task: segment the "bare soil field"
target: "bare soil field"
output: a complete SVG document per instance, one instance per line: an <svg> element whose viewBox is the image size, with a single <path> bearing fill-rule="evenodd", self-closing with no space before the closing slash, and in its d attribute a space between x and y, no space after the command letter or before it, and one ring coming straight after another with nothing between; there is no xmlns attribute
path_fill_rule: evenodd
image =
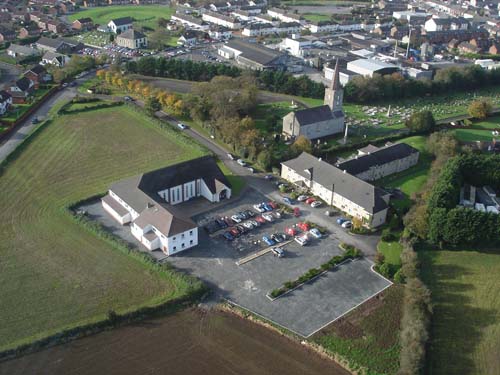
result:
<svg viewBox="0 0 500 375"><path fill-rule="evenodd" d="M167 374L171 375L180 374L190 375L203 374L272 374L303 375L314 374L347 375L346 371L333 362L320 357L299 344L266 328L229 313L191 309L161 319L146 321L78 340L63 346L58 346L14 360L0 364L0 375L33 374L69 375L86 374Z"/></svg>

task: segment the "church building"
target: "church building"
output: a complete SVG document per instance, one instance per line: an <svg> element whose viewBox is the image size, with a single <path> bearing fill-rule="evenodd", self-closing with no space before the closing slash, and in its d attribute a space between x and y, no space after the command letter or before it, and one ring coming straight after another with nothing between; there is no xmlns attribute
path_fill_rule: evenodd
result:
<svg viewBox="0 0 500 375"><path fill-rule="evenodd" d="M343 90L340 83L339 72L339 62L337 61L333 79L330 86L325 88L324 105L290 112L283 119L282 135L287 139L294 139L301 135L311 140L329 136L340 133L344 131L345 116L342 108L343 96Z"/></svg>

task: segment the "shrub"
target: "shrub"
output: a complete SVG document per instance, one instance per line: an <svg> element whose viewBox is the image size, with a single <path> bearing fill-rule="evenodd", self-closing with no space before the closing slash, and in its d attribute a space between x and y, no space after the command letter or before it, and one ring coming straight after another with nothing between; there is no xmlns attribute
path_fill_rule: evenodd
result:
<svg viewBox="0 0 500 375"><path fill-rule="evenodd" d="M379 273L385 277L388 278L390 278L390 266L388 263L384 263L377 267Z"/></svg>
<svg viewBox="0 0 500 375"><path fill-rule="evenodd" d="M381 240L385 242L391 242L397 240L397 236L396 235L392 233L390 228L387 228L383 230L381 236Z"/></svg>
<svg viewBox="0 0 500 375"><path fill-rule="evenodd" d="M401 267L400 270L399 268L395 274L394 274L393 278L394 282L401 284L405 282L405 278Z"/></svg>
<svg viewBox="0 0 500 375"><path fill-rule="evenodd" d="M294 191L290 193L290 198L295 200L296 199L298 198L298 193L297 193Z"/></svg>
<svg viewBox="0 0 500 375"><path fill-rule="evenodd" d="M384 263L385 259L385 257L383 253L379 252L377 252L375 256L375 263L378 265L380 265Z"/></svg>

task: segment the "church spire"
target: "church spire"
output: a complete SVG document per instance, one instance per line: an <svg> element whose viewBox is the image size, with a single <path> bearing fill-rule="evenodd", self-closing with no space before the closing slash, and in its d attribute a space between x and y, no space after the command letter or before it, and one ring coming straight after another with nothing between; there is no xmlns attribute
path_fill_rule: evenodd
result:
<svg viewBox="0 0 500 375"><path fill-rule="evenodd" d="M339 90L340 88L340 80L339 73L340 67L339 60L337 57L333 78L331 82L331 89L334 90Z"/></svg>
<svg viewBox="0 0 500 375"><path fill-rule="evenodd" d="M339 61L337 58L333 77L329 86L325 87L325 91L324 104L329 106L332 112L337 111L342 111L343 91L342 87L340 83L340 66Z"/></svg>

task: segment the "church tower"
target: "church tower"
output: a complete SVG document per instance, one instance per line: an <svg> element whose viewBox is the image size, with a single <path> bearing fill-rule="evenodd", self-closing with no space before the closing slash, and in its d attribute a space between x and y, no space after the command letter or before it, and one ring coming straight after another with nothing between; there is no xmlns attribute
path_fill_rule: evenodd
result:
<svg viewBox="0 0 500 375"><path fill-rule="evenodd" d="M330 86L325 88L324 104L329 106L332 112L338 111L342 111L343 95L343 90L340 83L339 72L340 67L339 64L339 60L337 59L334 72L333 78Z"/></svg>

